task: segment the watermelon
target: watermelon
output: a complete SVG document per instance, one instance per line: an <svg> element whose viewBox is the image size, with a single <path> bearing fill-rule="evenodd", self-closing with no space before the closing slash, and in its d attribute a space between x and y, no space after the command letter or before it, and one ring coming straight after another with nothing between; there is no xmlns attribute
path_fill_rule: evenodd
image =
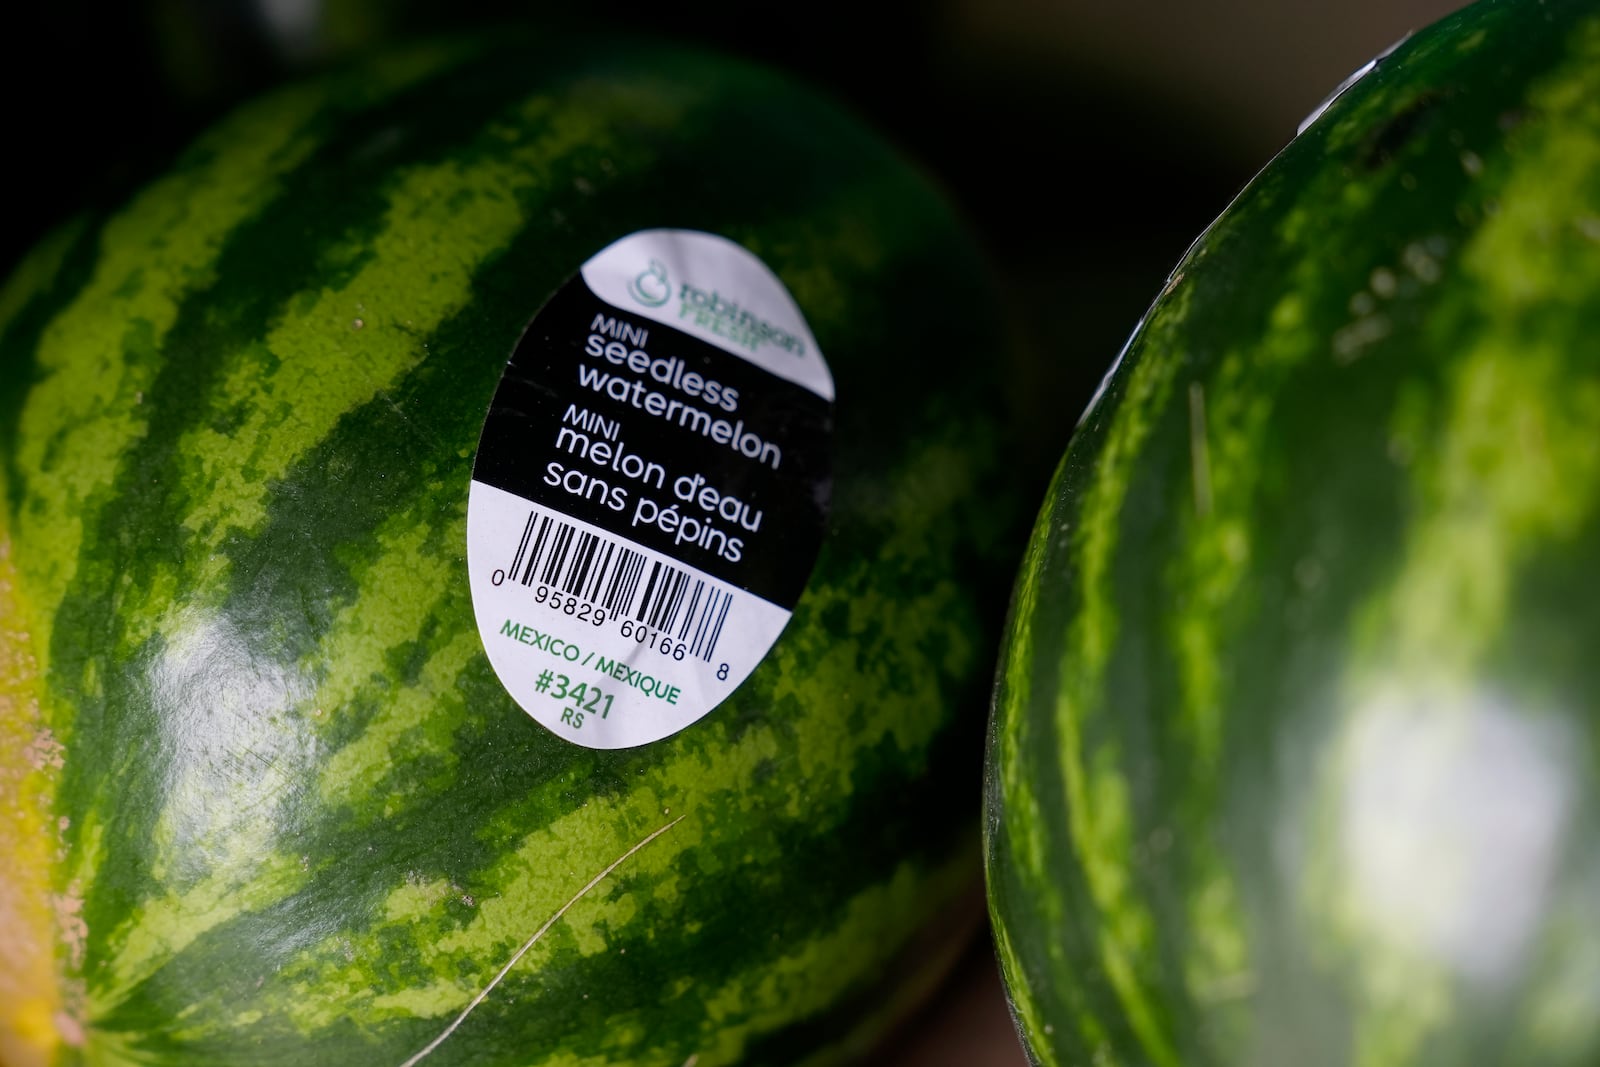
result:
<svg viewBox="0 0 1600 1067"><path fill-rule="evenodd" d="M981 918L979 835L984 701L1009 572L1026 533L996 386L1006 358L985 266L937 192L909 165L836 107L788 81L732 60L613 39L530 39L510 35L407 47L245 105L125 202L84 212L31 252L0 295L0 1063L34 1065L599 1065L831 1064L861 1054L933 986ZM701 720L650 744L605 750L572 743L524 713L489 666L468 586L465 521L479 430L529 318L591 257L621 236L665 225L720 235L761 258L797 301L833 371L831 509L792 619L746 683Z"/></svg>
<svg viewBox="0 0 1600 1067"><path fill-rule="evenodd" d="M1600 5L1484 1L1410 37L1337 93L1193 245L1141 322L1067 446L1021 567L996 686L986 793L986 860L999 952L1015 1015L1037 1065L1396 1067L1564 1067L1600 1062L1600 617L1594 596L1600 532Z"/></svg>

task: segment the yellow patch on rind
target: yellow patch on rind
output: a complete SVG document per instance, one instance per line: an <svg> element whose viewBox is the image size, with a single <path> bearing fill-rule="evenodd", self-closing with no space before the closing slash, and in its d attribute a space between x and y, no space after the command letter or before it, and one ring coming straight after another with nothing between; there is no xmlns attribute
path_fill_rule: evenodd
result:
<svg viewBox="0 0 1600 1067"><path fill-rule="evenodd" d="M57 1046L81 1037L81 1027L65 1012L56 963L56 909L52 906L55 842L62 826L52 816L52 798L65 753L44 722L38 698L40 679L29 633L19 627L24 618L9 534L0 518L0 854L5 860L0 865L0 1062L10 1067L41 1067L52 1062Z"/></svg>

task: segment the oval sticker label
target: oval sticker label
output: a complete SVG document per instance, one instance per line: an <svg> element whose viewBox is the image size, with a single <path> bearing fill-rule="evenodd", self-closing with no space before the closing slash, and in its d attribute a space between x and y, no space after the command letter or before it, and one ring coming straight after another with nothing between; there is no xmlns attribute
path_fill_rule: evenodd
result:
<svg viewBox="0 0 1600 1067"><path fill-rule="evenodd" d="M638 746L670 736L710 713L744 681L774 645L808 580L822 542L830 485L833 378L797 306L778 278L753 254L725 237L665 228L631 234L600 251L536 313L508 362L485 421L470 487L467 530L469 578L476 621L490 662L509 694L534 719L570 742L601 750Z"/></svg>

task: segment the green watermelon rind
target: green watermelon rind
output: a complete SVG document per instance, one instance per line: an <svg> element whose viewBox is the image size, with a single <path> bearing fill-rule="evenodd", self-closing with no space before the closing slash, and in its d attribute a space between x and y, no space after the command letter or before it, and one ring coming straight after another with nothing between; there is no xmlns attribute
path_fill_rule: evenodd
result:
<svg viewBox="0 0 1600 1067"><path fill-rule="evenodd" d="M991 914L1013 1009L1034 1063L1156 1067L1267 1063L1393 1065L1585 1064L1600 1052L1593 1000L1579 980L1596 941L1576 919L1594 888L1584 860L1596 775L1582 739L1599 692L1583 653L1600 635L1574 591L1587 589L1597 538L1593 433L1600 411L1592 354L1600 268L1600 20L1591 4L1482 2L1411 37L1343 92L1247 188L1179 263L1070 443L1038 520L1014 597L992 709L985 828ZM1418 729L1511 729L1561 773L1540 783L1573 804L1556 866L1511 974L1494 986L1449 953L1500 960L1484 942L1462 949L1422 915L1386 919L1363 895L1398 868L1349 857L1356 774L1398 773L1372 753L1414 752L1388 736L1395 707L1418 708ZM1451 901L1453 862L1440 837L1425 835L1404 847L1418 901Z"/></svg>
<svg viewBox="0 0 1600 1067"><path fill-rule="evenodd" d="M0 761L23 816L0 841L17 857L44 833L50 855L0 870L0 908L32 936L0 945L0 962L49 960L55 982L0 1013L0 1046L51 1064L402 1063L440 1034L532 934L596 874L657 829L672 826L574 903L426 1063L824 1064L862 1053L942 972L973 925L958 905L973 882L986 623L1018 510L991 393L1003 355L987 277L968 239L924 180L849 117L782 79L735 62L645 44L511 40L420 46L247 104L126 203L87 215L40 248L0 292L0 551L0 603L18 614L0 665L5 728L26 742ZM715 231L755 251L794 294L838 382L831 520L812 581L772 654L724 706L677 736L636 750L597 752L559 741L518 709L492 675L473 624L464 563L465 502L476 438L505 359L534 310L586 259L618 236L659 225Z"/></svg>

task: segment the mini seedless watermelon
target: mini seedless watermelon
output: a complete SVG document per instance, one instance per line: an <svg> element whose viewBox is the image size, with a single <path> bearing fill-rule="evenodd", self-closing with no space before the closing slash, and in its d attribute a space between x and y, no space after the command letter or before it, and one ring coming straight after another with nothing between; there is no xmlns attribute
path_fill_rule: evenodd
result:
<svg viewBox="0 0 1600 1067"><path fill-rule="evenodd" d="M224 121L127 202L80 217L32 252L0 295L0 1063L34 1065L601 1065L828 1064L863 1051L935 981L972 926L987 616L1015 511L992 389L1002 357L983 269L943 203L905 163L838 110L782 79L721 59L611 41L507 40L414 48L262 99ZM665 226L719 233L759 255L796 297L837 380L830 515L814 572L778 645L730 700L684 731L643 747L601 752L559 739L515 705L486 663L465 574L465 513L479 432L507 359L533 312L590 257L624 234Z"/></svg>
<svg viewBox="0 0 1600 1067"><path fill-rule="evenodd" d="M1069 444L1020 573L994 711L986 827L991 906L1015 1012L1036 1062L1054 1067L1579 1067L1600 1059L1600 613L1600 5L1496 1L1473 6L1408 39L1340 94L1248 187L1180 262Z"/></svg>

